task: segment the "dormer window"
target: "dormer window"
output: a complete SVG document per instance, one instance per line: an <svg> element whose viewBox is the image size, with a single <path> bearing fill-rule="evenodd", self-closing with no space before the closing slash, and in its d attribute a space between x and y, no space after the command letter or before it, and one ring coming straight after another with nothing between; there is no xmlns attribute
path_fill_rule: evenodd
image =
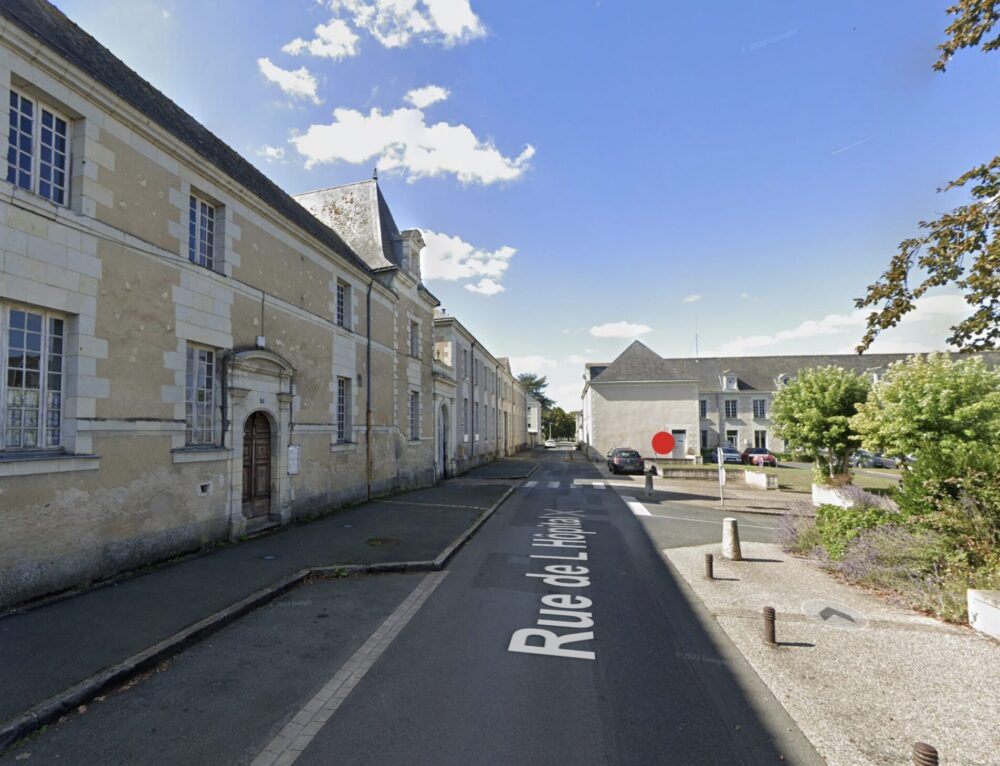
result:
<svg viewBox="0 0 1000 766"><path fill-rule="evenodd" d="M738 386L737 376L725 372L722 377L722 386L723 390L737 390Z"/></svg>
<svg viewBox="0 0 1000 766"><path fill-rule="evenodd" d="M790 381L790 377L787 373L783 373L778 375L775 379L776 387L781 388L787 385Z"/></svg>

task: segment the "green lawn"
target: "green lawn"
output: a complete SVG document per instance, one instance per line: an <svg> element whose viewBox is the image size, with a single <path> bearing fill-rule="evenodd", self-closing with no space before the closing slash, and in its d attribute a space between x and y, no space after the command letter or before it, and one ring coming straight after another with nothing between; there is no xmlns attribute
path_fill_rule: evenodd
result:
<svg viewBox="0 0 1000 766"><path fill-rule="evenodd" d="M785 467L773 468L769 467L762 469L767 473L778 475L779 489L795 492L811 493L813 475L811 466L807 468L795 468ZM860 472L852 470L854 484L864 489L873 491L886 490L893 488L898 484L900 473L898 469L864 469ZM747 467L730 464L725 467L728 472L743 472ZM757 467L750 470L762 470ZM742 473L738 475L742 480Z"/></svg>

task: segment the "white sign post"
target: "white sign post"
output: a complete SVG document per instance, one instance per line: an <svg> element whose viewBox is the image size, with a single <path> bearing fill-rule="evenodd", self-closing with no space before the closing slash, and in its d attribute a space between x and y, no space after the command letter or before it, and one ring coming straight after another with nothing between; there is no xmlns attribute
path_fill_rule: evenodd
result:
<svg viewBox="0 0 1000 766"><path fill-rule="evenodd" d="M724 509L724 487L726 482L725 459L725 455L723 450L720 446L717 450L717 456L719 467L719 474L720 500L722 508Z"/></svg>

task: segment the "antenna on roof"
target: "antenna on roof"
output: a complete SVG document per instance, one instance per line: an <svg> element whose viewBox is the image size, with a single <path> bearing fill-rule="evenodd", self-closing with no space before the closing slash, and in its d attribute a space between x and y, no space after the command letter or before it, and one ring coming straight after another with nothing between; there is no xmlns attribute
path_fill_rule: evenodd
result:
<svg viewBox="0 0 1000 766"><path fill-rule="evenodd" d="M377 168L376 166L373 170L373 174L372 179L376 181L378 180Z"/></svg>

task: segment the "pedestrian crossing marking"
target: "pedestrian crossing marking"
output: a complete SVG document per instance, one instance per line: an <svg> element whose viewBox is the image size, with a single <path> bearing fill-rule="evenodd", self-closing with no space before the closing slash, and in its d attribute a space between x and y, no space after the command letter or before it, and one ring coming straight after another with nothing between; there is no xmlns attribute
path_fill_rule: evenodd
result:
<svg viewBox="0 0 1000 766"><path fill-rule="evenodd" d="M530 480L532 481L527 481L524 486L527 488L533 488L537 486L538 482L534 480Z"/></svg>
<svg viewBox="0 0 1000 766"><path fill-rule="evenodd" d="M557 489L561 486L559 481L551 481L549 482L548 483L548 488L551 489Z"/></svg>
<svg viewBox="0 0 1000 766"><path fill-rule="evenodd" d="M606 489L606 485L604 483L600 482L595 482L592 486L593 488L598 490L602 490Z"/></svg>
<svg viewBox="0 0 1000 766"><path fill-rule="evenodd" d="M634 497L626 496L622 496L622 499L634 514L640 516L651 516L652 514L639 502Z"/></svg>

